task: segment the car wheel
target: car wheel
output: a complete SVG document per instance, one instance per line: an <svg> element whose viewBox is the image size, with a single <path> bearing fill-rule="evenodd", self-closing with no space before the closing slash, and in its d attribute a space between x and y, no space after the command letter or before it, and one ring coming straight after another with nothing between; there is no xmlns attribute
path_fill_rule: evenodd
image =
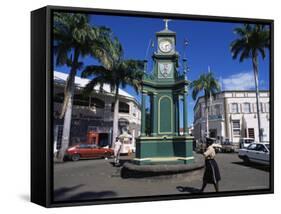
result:
<svg viewBox="0 0 281 214"><path fill-rule="evenodd" d="M250 161L248 157L246 155L243 159L243 160L245 163L249 163Z"/></svg>
<svg viewBox="0 0 281 214"><path fill-rule="evenodd" d="M112 155L111 154L110 152L105 152L103 158L108 158Z"/></svg>
<svg viewBox="0 0 281 214"><path fill-rule="evenodd" d="M80 155L79 154L75 154L71 156L71 160L74 161L78 161L80 159Z"/></svg>

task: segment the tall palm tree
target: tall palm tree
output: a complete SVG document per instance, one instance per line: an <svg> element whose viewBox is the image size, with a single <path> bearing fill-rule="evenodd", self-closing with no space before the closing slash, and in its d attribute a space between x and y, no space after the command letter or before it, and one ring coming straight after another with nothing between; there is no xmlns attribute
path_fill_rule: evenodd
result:
<svg viewBox="0 0 281 214"><path fill-rule="evenodd" d="M78 60L86 56L90 55L96 58L101 62L107 63L106 51L104 49L104 44L107 44L110 37L110 30L104 27L94 27L89 24L89 16L83 14L71 13L61 13L56 12L54 14L53 33L54 41L53 45L56 58L56 65L65 65L69 67L69 74L66 83L64 93L64 99L61 111L60 118L64 118L64 122L62 142L58 157L57 156L58 161L63 161L65 151L69 145L69 139L71 123L72 103L75 85L75 77L78 70L82 68L83 62Z"/></svg>
<svg viewBox="0 0 281 214"><path fill-rule="evenodd" d="M258 24L245 24L242 26L234 29L234 33L238 35L239 38L235 40L231 43L230 47L232 54L233 59L236 59L240 54L239 61L242 62L246 59L251 59L253 68L255 82L256 96L256 100L258 120L258 131L259 141L262 142L262 136L260 123L259 98L259 89L258 82L259 84L258 71L258 59L259 53L263 59L266 57L266 49L269 49L270 43L270 37L269 28L264 25Z"/></svg>
<svg viewBox="0 0 281 214"><path fill-rule="evenodd" d="M203 91L204 93L205 108L206 122L206 137L209 137L209 121L208 117L210 105L208 105L208 101L211 97L214 94L220 91L220 87L219 83L215 78L212 72L208 72L208 73L204 74L206 73L201 74L198 79L193 81L190 86L193 90L192 92L192 96L193 100L196 100L197 96L198 96L199 92Z"/></svg>
<svg viewBox="0 0 281 214"><path fill-rule="evenodd" d="M130 85L138 92L144 72L143 73L144 66L144 62L140 60L133 60L131 59L125 60L123 56L123 49L120 43L115 37L108 47L107 52L110 59L107 63L102 63L102 65L91 65L86 67L82 73L81 77L93 77L93 79L89 82L85 88L85 92L89 93L93 90L96 85L99 85L101 92L104 84L109 84L112 92L115 94L114 99L114 105L113 128L113 140L115 140L118 134L118 125L119 103L119 90L120 86L125 87L126 85Z"/></svg>

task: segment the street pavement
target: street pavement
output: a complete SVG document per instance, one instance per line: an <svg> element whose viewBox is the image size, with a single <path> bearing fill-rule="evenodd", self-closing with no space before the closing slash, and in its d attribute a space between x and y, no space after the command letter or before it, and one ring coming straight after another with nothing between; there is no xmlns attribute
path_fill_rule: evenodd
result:
<svg viewBox="0 0 281 214"><path fill-rule="evenodd" d="M172 176L164 176L144 178L121 178L120 173L122 167L115 167L112 165L113 159L96 159L92 160L82 160L75 162L70 161L68 162L54 164L54 201L81 200L107 198L114 198L163 195L197 193L202 185L203 170L198 170L188 174L180 174ZM237 153L219 153L216 157L220 170L222 179L219 184L220 191L235 191L259 189L265 189L269 188L269 167L255 164L244 164L238 157ZM214 192L214 186L210 184L206 186L205 192ZM128 161L131 157L125 156L121 156L121 163Z"/></svg>

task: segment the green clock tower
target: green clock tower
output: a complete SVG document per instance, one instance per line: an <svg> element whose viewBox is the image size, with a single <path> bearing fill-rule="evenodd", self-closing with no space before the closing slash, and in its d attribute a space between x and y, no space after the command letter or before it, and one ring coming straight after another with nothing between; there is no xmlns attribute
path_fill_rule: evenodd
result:
<svg viewBox="0 0 281 214"><path fill-rule="evenodd" d="M141 136L136 139L136 157L133 161L140 165L147 164L173 164L180 163L185 164L192 163L194 158L192 148L193 137L189 136L187 124L187 95L189 82L186 77L186 68L181 76L177 71L178 65L179 55L175 48L176 46L176 33L168 29L168 20L165 20L165 29L156 33L157 45L157 51L152 55L153 63L153 69L151 74L146 73L142 82ZM149 118L146 116L147 96L150 98L150 108L149 121L145 121ZM147 133L147 127L148 123L150 127L150 133ZM180 120L182 120L183 127L180 131ZM182 101L182 108L179 107ZM184 58L184 66L186 61Z"/></svg>

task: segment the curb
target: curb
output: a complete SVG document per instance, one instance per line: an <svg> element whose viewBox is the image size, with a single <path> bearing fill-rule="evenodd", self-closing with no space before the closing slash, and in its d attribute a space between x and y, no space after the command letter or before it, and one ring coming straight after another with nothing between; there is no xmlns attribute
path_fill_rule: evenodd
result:
<svg viewBox="0 0 281 214"><path fill-rule="evenodd" d="M168 164L146 165L137 165L130 162L125 163L122 168L121 171L121 177L124 178L140 178L151 177L167 175L169 176L173 176L177 174L192 172L196 170L198 170L204 168L205 164L205 160L203 156L194 153L194 158L195 162L190 164L174 164L172 165Z"/></svg>

